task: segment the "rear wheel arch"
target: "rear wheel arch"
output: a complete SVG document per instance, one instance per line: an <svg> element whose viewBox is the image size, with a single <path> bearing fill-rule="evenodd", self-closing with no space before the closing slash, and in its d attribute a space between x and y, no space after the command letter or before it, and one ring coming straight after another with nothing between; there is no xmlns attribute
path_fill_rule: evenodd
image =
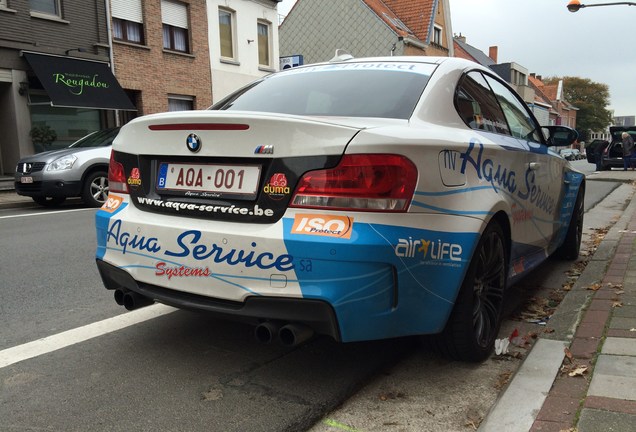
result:
<svg viewBox="0 0 636 432"><path fill-rule="evenodd" d="M496 212L488 222L476 244L450 316L442 333L432 336L431 340L436 348L444 355L454 360L477 362L486 359L492 351L502 319L504 297L507 286L508 267L510 258L510 226L506 212Z"/></svg>

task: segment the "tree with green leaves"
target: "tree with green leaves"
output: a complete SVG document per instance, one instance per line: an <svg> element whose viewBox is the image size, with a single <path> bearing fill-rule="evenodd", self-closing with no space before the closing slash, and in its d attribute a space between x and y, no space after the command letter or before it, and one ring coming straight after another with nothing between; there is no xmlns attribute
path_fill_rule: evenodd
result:
<svg viewBox="0 0 636 432"><path fill-rule="evenodd" d="M557 84L559 80L563 80L564 99L578 109L576 122L580 140L585 140L590 131L602 131L612 123L612 115L608 109L610 96L609 95L609 88L606 84L598 83L586 78L566 76L564 77L552 77L543 81L547 84Z"/></svg>

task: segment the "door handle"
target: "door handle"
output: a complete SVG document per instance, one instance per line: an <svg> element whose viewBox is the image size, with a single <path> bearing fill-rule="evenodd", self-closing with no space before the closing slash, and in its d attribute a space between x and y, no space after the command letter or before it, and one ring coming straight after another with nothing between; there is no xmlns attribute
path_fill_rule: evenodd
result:
<svg viewBox="0 0 636 432"><path fill-rule="evenodd" d="M530 170L538 170L541 166L541 164L537 162L530 162L529 165L528 164Z"/></svg>

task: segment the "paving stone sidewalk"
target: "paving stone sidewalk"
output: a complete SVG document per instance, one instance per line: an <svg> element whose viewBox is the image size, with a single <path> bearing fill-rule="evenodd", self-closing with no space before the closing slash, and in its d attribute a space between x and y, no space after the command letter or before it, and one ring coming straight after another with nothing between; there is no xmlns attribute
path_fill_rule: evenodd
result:
<svg viewBox="0 0 636 432"><path fill-rule="evenodd" d="M597 263L604 262L607 266L597 274L598 282L590 284L586 289L592 292L591 298L579 322L562 367L530 430L532 432L632 432L636 430L636 203L630 203L623 217L606 236L595 256Z"/></svg>

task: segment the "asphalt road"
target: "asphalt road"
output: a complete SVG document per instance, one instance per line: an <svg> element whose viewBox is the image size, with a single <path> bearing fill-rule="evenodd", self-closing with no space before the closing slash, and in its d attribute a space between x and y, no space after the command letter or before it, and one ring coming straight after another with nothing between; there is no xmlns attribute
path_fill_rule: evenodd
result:
<svg viewBox="0 0 636 432"><path fill-rule="evenodd" d="M443 423L449 420L463 426L465 415L448 410L459 399L472 402L475 412L487 411L499 392L494 383L515 366L519 360L489 361L479 365L451 364L410 339L341 345L322 337L296 348L259 344L254 340L252 327L158 305L140 310L156 314L152 319L135 313L124 313L101 284L94 262L95 238L93 220L95 211L71 205L57 211L36 208L0 211L0 403L0 431L271 431L305 431L367 383L403 361L416 362L416 370L434 380L429 389L425 412L439 413L440 430L454 430ZM609 182L589 182L588 209L618 185ZM565 278L563 263L549 263L541 269L541 278ZM399 398L401 394L388 392L384 401ZM503 331L520 324L508 321ZM131 319L127 325L116 320Z"/></svg>

